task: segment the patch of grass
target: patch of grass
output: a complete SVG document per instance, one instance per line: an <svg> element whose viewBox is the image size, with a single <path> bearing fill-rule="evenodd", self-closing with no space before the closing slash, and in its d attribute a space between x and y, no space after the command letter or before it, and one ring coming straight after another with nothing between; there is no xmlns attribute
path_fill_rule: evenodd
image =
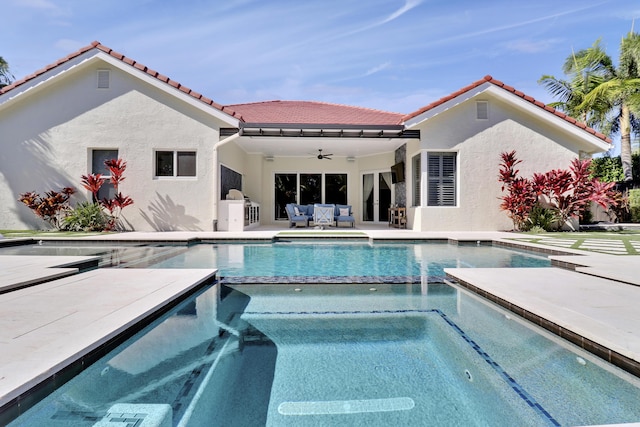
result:
<svg viewBox="0 0 640 427"><path fill-rule="evenodd" d="M39 237L79 237L109 234L102 232L80 232L64 231L42 230L0 230L0 234L5 238Z"/></svg>
<svg viewBox="0 0 640 427"><path fill-rule="evenodd" d="M527 233L531 237L524 237L514 238L514 240L524 241L537 244L558 248L574 249L591 252L612 254L619 255L640 255L640 231L634 230L621 230L623 231L564 232ZM598 241L602 241L602 245L598 247Z"/></svg>

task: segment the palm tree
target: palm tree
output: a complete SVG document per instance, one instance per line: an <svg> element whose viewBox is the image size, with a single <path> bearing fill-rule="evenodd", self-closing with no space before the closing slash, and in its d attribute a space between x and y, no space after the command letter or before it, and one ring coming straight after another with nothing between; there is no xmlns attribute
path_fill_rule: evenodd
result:
<svg viewBox="0 0 640 427"><path fill-rule="evenodd" d="M565 74L570 80L558 79L550 75L543 75L538 82L544 86L559 101L550 103L549 105L591 126L598 126L604 119L611 106L605 102L590 109L583 106L586 95L613 76L614 68L611 59L600 45L599 39L589 48L574 52L566 59L562 69Z"/></svg>
<svg viewBox="0 0 640 427"><path fill-rule="evenodd" d="M1 57L0 58L0 88L1 88L8 85L13 81L14 77L10 72L8 63Z"/></svg>
<svg viewBox="0 0 640 427"><path fill-rule="evenodd" d="M551 105L561 109L576 118L608 135L621 134L621 157L625 182L632 181L631 131L640 132L640 68L640 36L632 30L622 39L618 67L614 66L610 56L601 48L599 39L592 47L580 51L568 57L562 70L571 77L569 81L558 80L551 76L543 76L540 81L552 95L559 97L560 101Z"/></svg>

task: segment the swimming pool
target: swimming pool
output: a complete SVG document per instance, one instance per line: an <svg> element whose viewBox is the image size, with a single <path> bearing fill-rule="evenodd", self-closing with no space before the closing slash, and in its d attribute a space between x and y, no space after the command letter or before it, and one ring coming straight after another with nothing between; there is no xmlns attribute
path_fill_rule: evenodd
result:
<svg viewBox="0 0 640 427"><path fill-rule="evenodd" d="M217 268L221 277L241 277L245 284L247 279L269 281L271 277L280 282L285 277L292 281L299 279L306 281L334 279L343 282L348 279L360 281L363 276L368 280L377 277L392 281L394 277L404 283L408 280L418 280L425 277L441 281L444 276L443 268L454 267L547 267L551 265L547 257L531 252L513 250L495 246L477 244L457 245L441 242L389 243L301 241L292 242L228 244L198 244L191 246L149 245L140 244L107 246L81 243L60 245L51 243L6 247L0 247L0 255L72 255L101 256L100 266L122 268Z"/></svg>
<svg viewBox="0 0 640 427"><path fill-rule="evenodd" d="M526 322L454 286L441 283L442 268L453 266L547 266L545 258L498 248L453 246L444 244L390 245L354 245L328 250L332 245L306 243L291 245L200 245L179 251L155 265L164 268L220 266L221 274L240 282L243 277L264 278L267 271L282 285L217 284L193 297L94 364L16 420L12 425L112 425L118 419L133 423L154 419L174 425L425 425L580 425L640 420L638 380L553 337ZM341 285L313 283L321 272L307 266L317 258L330 258L326 252L342 259L334 262L348 273L340 276L341 270L329 270ZM375 281L376 277L416 277L424 278L419 282ZM354 277L361 277L362 285L344 284ZM283 254L292 274L280 263ZM382 263L386 266L375 271L372 266Z"/></svg>

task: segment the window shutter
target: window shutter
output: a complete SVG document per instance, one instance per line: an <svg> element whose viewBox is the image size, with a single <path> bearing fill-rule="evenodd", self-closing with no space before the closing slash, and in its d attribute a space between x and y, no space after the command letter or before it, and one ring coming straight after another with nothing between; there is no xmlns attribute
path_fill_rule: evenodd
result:
<svg viewBox="0 0 640 427"><path fill-rule="evenodd" d="M456 198L455 190L456 162L455 156L449 155L443 155L442 160L442 185L441 204L445 206L455 206Z"/></svg>
<svg viewBox="0 0 640 427"><path fill-rule="evenodd" d="M414 201L413 206L421 206L421 155L419 154L413 157L413 186L414 190L413 199Z"/></svg>
<svg viewBox="0 0 640 427"><path fill-rule="evenodd" d="M108 89L110 86L110 71L108 70L98 70L97 73L97 88L102 89Z"/></svg>
<svg viewBox="0 0 640 427"><path fill-rule="evenodd" d="M456 153L428 153L428 206L456 206Z"/></svg>
<svg viewBox="0 0 640 427"><path fill-rule="evenodd" d="M477 112L477 119L480 120L488 120L488 101L478 101L476 102Z"/></svg>

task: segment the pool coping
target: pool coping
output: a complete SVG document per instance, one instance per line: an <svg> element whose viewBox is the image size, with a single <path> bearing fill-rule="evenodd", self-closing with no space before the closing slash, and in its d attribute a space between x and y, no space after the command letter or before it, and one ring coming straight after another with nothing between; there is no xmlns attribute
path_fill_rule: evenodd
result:
<svg viewBox="0 0 640 427"><path fill-rule="evenodd" d="M7 327L1 328L4 351L0 355L0 360L5 359L0 365L6 372L0 375L0 425L5 425L80 372L85 367L99 359L192 294L215 283L217 269L185 269L168 272L164 270L140 269L96 269L91 271L0 295L0 303L9 304L14 310L0 320L20 326L22 332ZM33 306L34 312L45 310L55 304L56 310L51 320L40 316L29 316L30 311L18 309L22 306ZM87 288L85 292L75 292L72 299L63 298L65 292ZM112 295L111 303L107 295ZM23 357L11 357L19 354Z"/></svg>
<svg viewBox="0 0 640 427"><path fill-rule="evenodd" d="M525 308L520 305L503 298L484 288L476 282L475 284L470 280L463 280L454 271L450 271L446 274L454 283L483 298L492 302L526 320L577 346L607 362L635 376L640 378L640 362L632 357L625 355L602 344L605 340L601 339L598 341L587 337L582 333L576 332L575 327L559 324L564 323L560 317L556 317L555 321L549 320L549 315L543 316L537 313L541 309L534 307Z"/></svg>

